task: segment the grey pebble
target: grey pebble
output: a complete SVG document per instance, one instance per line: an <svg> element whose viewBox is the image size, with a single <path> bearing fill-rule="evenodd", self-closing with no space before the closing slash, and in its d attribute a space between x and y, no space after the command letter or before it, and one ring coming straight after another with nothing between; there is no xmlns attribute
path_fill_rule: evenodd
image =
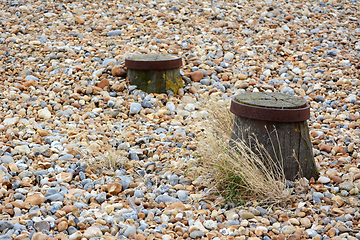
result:
<svg viewBox="0 0 360 240"><path fill-rule="evenodd" d="M354 189L354 185L352 183L348 182L344 182L339 185L339 186L341 190L345 190L350 191L353 187Z"/></svg>
<svg viewBox="0 0 360 240"><path fill-rule="evenodd" d="M42 170L34 172L34 175L37 176L44 176L48 174L48 171L46 170Z"/></svg>
<svg viewBox="0 0 360 240"><path fill-rule="evenodd" d="M81 181L85 179L86 179L85 173L81 171L80 173L79 171L79 177Z"/></svg>
<svg viewBox="0 0 360 240"><path fill-rule="evenodd" d="M59 189L57 188L49 188L46 193L45 196L46 197L51 196L49 195L53 195L59 193Z"/></svg>
<svg viewBox="0 0 360 240"><path fill-rule="evenodd" d="M221 67L215 67L214 70L218 73L223 73L224 71L225 70Z"/></svg>
<svg viewBox="0 0 360 240"><path fill-rule="evenodd" d="M27 80L32 80L37 81L38 79L38 78L32 75L29 75L25 77L25 80L29 81Z"/></svg>
<svg viewBox="0 0 360 240"><path fill-rule="evenodd" d="M207 77L202 79L201 78L200 82L202 85L209 86L211 82L209 78Z"/></svg>
<svg viewBox="0 0 360 240"><path fill-rule="evenodd" d="M14 225L14 224L8 221L2 221L4 220L0 221L0 230L1 232L5 230L6 229L12 229Z"/></svg>
<svg viewBox="0 0 360 240"><path fill-rule="evenodd" d="M346 221L352 221L353 220L353 216L350 214L345 214L344 219Z"/></svg>
<svg viewBox="0 0 360 240"><path fill-rule="evenodd" d="M0 160L1 163L10 164L8 163L13 163L14 161L13 157L9 155L5 155L1 157Z"/></svg>
<svg viewBox="0 0 360 240"><path fill-rule="evenodd" d="M73 204L75 205L73 206L75 206L79 209L86 208L88 208L88 205L85 203L77 202Z"/></svg>
<svg viewBox="0 0 360 240"><path fill-rule="evenodd" d="M194 231L190 233L190 237L194 239L197 238L201 238L205 236L205 234L201 231Z"/></svg>
<svg viewBox="0 0 360 240"><path fill-rule="evenodd" d="M6 234L7 235L2 235L0 236L0 240L10 240L14 239L10 236Z"/></svg>
<svg viewBox="0 0 360 240"><path fill-rule="evenodd" d="M41 231L45 230L49 231L50 229L50 224L46 221L38 221L40 222L35 222L34 226L37 231Z"/></svg>
<svg viewBox="0 0 360 240"><path fill-rule="evenodd" d="M129 187L129 182L125 180L121 180L118 182L122 185L122 189L125 190Z"/></svg>
<svg viewBox="0 0 360 240"><path fill-rule="evenodd" d="M34 207L30 208L29 213L35 214L39 212L40 210L41 209L37 206L32 206Z"/></svg>
<svg viewBox="0 0 360 240"><path fill-rule="evenodd" d="M286 25L284 25L283 28L285 31L291 31L291 29Z"/></svg>
<svg viewBox="0 0 360 240"><path fill-rule="evenodd" d="M340 192L341 196L345 196L343 197L349 196L349 192L346 190L341 190Z"/></svg>
<svg viewBox="0 0 360 240"><path fill-rule="evenodd" d="M70 154L64 154L58 158L60 159L58 160L67 161L74 158L74 155Z"/></svg>
<svg viewBox="0 0 360 240"><path fill-rule="evenodd" d="M141 103L140 103L143 108L153 108L153 105L148 101L141 101Z"/></svg>
<svg viewBox="0 0 360 240"><path fill-rule="evenodd" d="M310 33L315 34L320 32L320 29L319 28L315 28L315 29L310 30Z"/></svg>
<svg viewBox="0 0 360 240"><path fill-rule="evenodd" d="M155 201L158 203L164 202L162 203L171 202L169 203L178 202L182 202L178 199L167 195L158 195L160 196L156 197Z"/></svg>
<svg viewBox="0 0 360 240"><path fill-rule="evenodd" d="M220 65L221 67L225 68L229 68L230 66L230 64L225 62L221 62Z"/></svg>
<svg viewBox="0 0 360 240"><path fill-rule="evenodd" d="M144 196L144 194L139 190L135 190L134 195L135 197L140 198Z"/></svg>
<svg viewBox="0 0 360 240"><path fill-rule="evenodd" d="M279 71L279 75L280 75L287 72L288 70L288 68L284 67L286 68L281 68Z"/></svg>
<svg viewBox="0 0 360 240"><path fill-rule="evenodd" d="M261 216L265 216L269 214L269 212L265 209L259 206L258 207L257 205L256 210L260 212Z"/></svg>
<svg viewBox="0 0 360 240"><path fill-rule="evenodd" d="M110 100L107 102L108 107L113 107L115 105L114 101Z"/></svg>
<svg viewBox="0 0 360 240"><path fill-rule="evenodd" d="M46 201L51 201L49 202L58 201L62 201L64 200L64 196L60 193L56 193L56 194L51 195L45 198Z"/></svg>
<svg viewBox="0 0 360 240"><path fill-rule="evenodd" d="M13 227L14 230L21 230L26 231L26 226L18 223L15 223Z"/></svg>
<svg viewBox="0 0 360 240"><path fill-rule="evenodd" d="M281 89L281 93L286 94L294 95L295 93L294 89L293 89L290 87L285 87Z"/></svg>
<svg viewBox="0 0 360 240"><path fill-rule="evenodd" d="M131 235L129 234L136 233L136 227L134 226L128 226L125 231L124 234L127 238L128 237Z"/></svg>
<svg viewBox="0 0 360 240"><path fill-rule="evenodd" d="M15 193L14 196L15 199L18 200L25 200L26 198L23 194L19 193Z"/></svg>
<svg viewBox="0 0 360 240"><path fill-rule="evenodd" d="M95 197L95 199L99 204L101 204L106 201L106 194L107 193L103 192L99 194Z"/></svg>
<svg viewBox="0 0 360 240"><path fill-rule="evenodd" d="M329 50L327 51L327 55L328 55L332 57L336 56L337 55L337 51L335 50Z"/></svg>
<svg viewBox="0 0 360 240"><path fill-rule="evenodd" d="M132 160L139 160L139 158L136 152L131 150L129 152L129 159Z"/></svg>
<svg viewBox="0 0 360 240"><path fill-rule="evenodd" d="M226 90L224 86L220 83L219 82L215 82L213 85L214 87L222 91L223 92L227 91Z"/></svg>
<svg viewBox="0 0 360 240"><path fill-rule="evenodd" d="M320 199L322 200L324 198L324 194L323 194L320 192L315 192L314 191L313 196L315 196Z"/></svg>
<svg viewBox="0 0 360 240"><path fill-rule="evenodd" d="M313 238L314 237L319 234L314 230L310 229L307 229L306 232L308 233L309 237Z"/></svg>
<svg viewBox="0 0 360 240"><path fill-rule="evenodd" d="M69 235L73 234L78 231L77 230L75 227L71 226L69 226L67 230Z"/></svg>
<svg viewBox="0 0 360 240"><path fill-rule="evenodd" d="M225 222L225 226L227 227L236 225L240 225L240 221L238 220L229 220Z"/></svg>
<svg viewBox="0 0 360 240"><path fill-rule="evenodd" d="M128 113L132 114L136 114L140 112L142 108L141 104L139 103L134 103L134 102L130 104L130 112Z"/></svg>
<svg viewBox="0 0 360 240"><path fill-rule="evenodd" d="M180 178L176 175L174 174L170 176L169 181L170 185L175 186L177 183L178 185L179 179Z"/></svg>
<svg viewBox="0 0 360 240"><path fill-rule="evenodd" d="M187 201L190 199L188 198L189 192L185 190L178 190L177 195L178 198L182 201Z"/></svg>
<svg viewBox="0 0 360 240"><path fill-rule="evenodd" d="M109 31L107 34L107 36L117 36L122 34L122 31L120 30L111 30L113 31Z"/></svg>

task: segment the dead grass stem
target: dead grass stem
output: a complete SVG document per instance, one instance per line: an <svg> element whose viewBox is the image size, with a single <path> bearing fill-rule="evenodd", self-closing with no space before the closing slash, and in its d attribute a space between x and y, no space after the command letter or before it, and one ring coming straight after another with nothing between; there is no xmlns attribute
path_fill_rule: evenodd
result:
<svg viewBox="0 0 360 240"><path fill-rule="evenodd" d="M90 153L83 151L82 154L84 158L89 164L92 170L93 169L95 173L102 174L107 174L111 172L115 172L118 169L124 168L126 169L129 161L127 157L127 153L123 151L119 150L116 150L110 146L105 146L104 149L98 151L94 151Z"/></svg>
<svg viewBox="0 0 360 240"><path fill-rule="evenodd" d="M281 166L277 166L268 154L256 140L255 135L254 137L256 148L262 153L261 156L256 155L244 142L240 136L234 141L229 142L231 136L234 120L234 115L229 111L230 103L223 101L212 101L207 103L206 107L210 116L207 121L203 138L199 145L198 150L203 160L204 167L206 168L214 180L220 194L228 201L237 203L253 199L261 203L270 205L287 203L290 199L290 191L286 187L284 174ZM272 169L268 167L273 165Z"/></svg>

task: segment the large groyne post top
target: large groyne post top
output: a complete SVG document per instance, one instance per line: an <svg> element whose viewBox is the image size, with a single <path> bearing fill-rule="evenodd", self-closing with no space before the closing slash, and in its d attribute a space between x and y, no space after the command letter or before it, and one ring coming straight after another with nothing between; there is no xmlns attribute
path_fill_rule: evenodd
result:
<svg viewBox="0 0 360 240"><path fill-rule="evenodd" d="M310 117L310 107L304 99L295 96L279 93L257 93L245 93L235 96L231 103L230 111L235 114L235 118L231 140L236 141L240 139L250 146L253 152L263 156L256 144L262 145L269 155L275 164L283 169L286 179L291 180L301 177L305 177L309 179L313 176L316 180L319 176L313 155L313 150L309 135L307 121ZM271 169L276 169L268 162L263 163Z"/></svg>

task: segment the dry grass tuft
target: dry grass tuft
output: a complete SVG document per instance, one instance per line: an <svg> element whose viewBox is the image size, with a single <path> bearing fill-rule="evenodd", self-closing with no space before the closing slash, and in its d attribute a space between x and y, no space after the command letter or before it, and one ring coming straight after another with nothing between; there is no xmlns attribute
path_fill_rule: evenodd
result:
<svg viewBox="0 0 360 240"><path fill-rule="evenodd" d="M210 116L206 123L203 139L199 144L198 150L203 162L204 166L208 171L216 184L218 191L227 201L238 203L254 199L259 203L268 205L285 204L290 200L290 191L286 187L284 174L280 166L275 169L269 169L262 161L273 162L273 161L259 143L256 147L261 150L263 156L258 156L252 152L250 148L240 139L230 145L229 142L233 128L234 116L229 110L230 102L220 101L211 101L205 106Z"/></svg>
<svg viewBox="0 0 360 240"><path fill-rule="evenodd" d="M127 152L120 150L116 150L110 146L106 146L102 151L94 151L91 153L85 153L85 151L82 152L83 157L89 164L94 173L101 174L109 175L114 174L117 169L125 168L126 170L128 167L128 163L129 161L127 156Z"/></svg>

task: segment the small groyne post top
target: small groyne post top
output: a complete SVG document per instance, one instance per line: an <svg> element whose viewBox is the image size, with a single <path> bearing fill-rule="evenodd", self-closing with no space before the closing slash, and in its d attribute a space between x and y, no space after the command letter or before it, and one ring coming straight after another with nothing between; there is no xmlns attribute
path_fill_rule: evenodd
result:
<svg viewBox="0 0 360 240"><path fill-rule="evenodd" d="M125 65L128 69L149 70L164 70L169 69L178 68L182 66L182 60L181 56L168 54L133 54L135 55L131 55L125 59Z"/></svg>
<svg viewBox="0 0 360 240"><path fill-rule="evenodd" d="M170 89L175 95L183 87L183 83L180 72L180 68L182 65L182 60L181 56L168 54L135 54L130 56L125 59L125 65L128 69L127 73L131 84L136 85L140 89L146 92L151 93L167 93Z"/></svg>

